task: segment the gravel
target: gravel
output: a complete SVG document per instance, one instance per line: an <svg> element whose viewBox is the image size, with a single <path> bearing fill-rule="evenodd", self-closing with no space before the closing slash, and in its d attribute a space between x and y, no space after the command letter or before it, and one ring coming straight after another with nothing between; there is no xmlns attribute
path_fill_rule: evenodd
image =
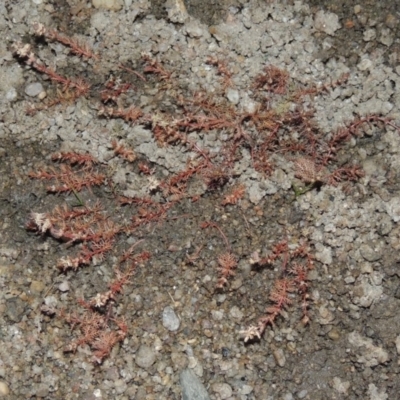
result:
<svg viewBox="0 0 400 400"><path fill-rule="evenodd" d="M400 82L398 18L393 11L375 13L365 4L353 5L346 16L332 4L324 7L301 1L258 3L254 0L226 3L224 18L209 17L209 24L193 16L192 2L166 1L163 18L155 18L157 8L146 0L98 0L85 4L75 0L57 7L49 1L20 1L0 6L0 30L4 39L0 45L0 168L1 178L0 303L1 316L0 395L7 398L86 399L309 399L397 399L400 344L400 274L398 269L400 241L400 137L395 125L400 125ZM292 160L279 153L272 156L275 168L270 177L256 171L251 151L244 147L226 186L244 185L246 194L235 206L220 206L225 189L211 191L197 181L188 186L190 198L171 213L166 221L124 238L110 258L61 275L56 262L80 244L60 243L45 235L34 235L25 229L30 212L47 212L57 205L75 205L78 200L73 194L56 196L47 195L43 182L29 179L28 173L51 163L51 153L62 151L90 152L106 167L110 185L80 194L87 204L99 198L109 215L130 219L127 208L112 209L112 194L160 199L159 182L186 168L188 160L198 155L195 148L179 144L159 146L146 124L135 125L120 119L98 118L95 100L80 99L27 115L28 104L41 104L55 95L51 82L14 58L11 45L20 40L32 43L36 55L48 66L67 76L83 76L97 88L112 75L135 82L122 98L124 104L135 105L156 118L177 110L176 96L206 91L235 109L255 113L261 100L253 96L252 83L267 64L286 70L295 85L328 85L348 73L348 80L319 95L309 95L305 104L315 110L315 123L327 137L358 115L378 114L392 122L365 124L359 137L352 139L338 155L341 165L356 160L366 173L359 181L335 187L323 184L294 198L293 183L296 179ZM107 290L119 252L143 238L139 246L152 254L149 264L139 266L105 318L125 317L129 332L100 366L92 361L92 350L84 344L71 353L62 351L75 336L69 325L53 315L56 311L79 312L77 298L88 298ZM293 249L307 237L313 247L316 268L310 273L310 321L306 327L300 323L302 312L288 307L272 329L268 327L260 341L244 344L240 331L255 323L269 305L270 287L280 273L277 265L254 269L250 260L257 254L268 255L273 244L285 238ZM68 54L64 46L32 38L32 24L36 20L77 38L102 55L100 63ZM239 259L235 274L223 290L215 290L218 277L218 255L228 249L216 230L199 228L205 220L217 221ZM188 139L218 159L230 136L224 130L207 132L188 132ZM172 73L172 84L147 75L146 82L117 66L121 65L140 72L142 52L150 54ZM121 141L156 172L149 177L115 156L110 140ZM211 56L224 60L231 73L232 86L224 89L223 76L205 60ZM271 94L271 107L284 111L288 100Z"/></svg>

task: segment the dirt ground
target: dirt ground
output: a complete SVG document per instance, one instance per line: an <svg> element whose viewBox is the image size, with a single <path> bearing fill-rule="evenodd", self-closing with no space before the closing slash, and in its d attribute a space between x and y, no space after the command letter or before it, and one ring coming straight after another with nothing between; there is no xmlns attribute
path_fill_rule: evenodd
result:
<svg viewBox="0 0 400 400"><path fill-rule="evenodd" d="M0 214L0 396L12 399L366 399L381 400L398 398L400 341L400 278L399 269L400 227L400 108L400 43L398 1L303 1L186 1L186 10L179 1L115 0L103 5L79 1L16 0L0 5L0 31L5 39L0 46ZM96 56L85 57L69 52L69 45L32 32L35 21L88 45ZM91 86L86 90L80 81L56 77L80 77ZM21 53L28 43L36 59ZM283 283L290 285L283 299ZM259 318L271 318L263 327Z"/></svg>

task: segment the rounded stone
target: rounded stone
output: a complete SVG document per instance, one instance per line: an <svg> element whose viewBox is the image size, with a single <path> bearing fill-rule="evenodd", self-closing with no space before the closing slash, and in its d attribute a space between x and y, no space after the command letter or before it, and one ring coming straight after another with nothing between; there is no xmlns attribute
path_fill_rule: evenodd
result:
<svg viewBox="0 0 400 400"><path fill-rule="evenodd" d="M180 325L180 321L178 317L172 308L173 307L167 306L163 311L162 319L163 325L164 327L170 331L174 331L178 330Z"/></svg>
<svg viewBox="0 0 400 400"><path fill-rule="evenodd" d="M27 85L25 89L25 94L31 97L35 97L40 95L44 90L43 85L39 82L35 82Z"/></svg>

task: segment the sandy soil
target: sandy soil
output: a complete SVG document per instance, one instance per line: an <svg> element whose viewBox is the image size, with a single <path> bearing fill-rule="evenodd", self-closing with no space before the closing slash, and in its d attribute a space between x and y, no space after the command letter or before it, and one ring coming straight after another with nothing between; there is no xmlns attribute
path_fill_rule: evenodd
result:
<svg viewBox="0 0 400 400"><path fill-rule="evenodd" d="M399 391L400 320L399 315L400 172L399 97L397 89L400 84L398 17L394 2L286 2L231 1L214 3L149 2L144 0L98 2L23 0L0 5L0 31L5 39L0 45L0 189L1 193L0 258L0 396L12 399L396 399ZM85 42L93 56L74 54L60 36L70 38L81 50ZM34 22L40 22L48 31L35 35Z"/></svg>

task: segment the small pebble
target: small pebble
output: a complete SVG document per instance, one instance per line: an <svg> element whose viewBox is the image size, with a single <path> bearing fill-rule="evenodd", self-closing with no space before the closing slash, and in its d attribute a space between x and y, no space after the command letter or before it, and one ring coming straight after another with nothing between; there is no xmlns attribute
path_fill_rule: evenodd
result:
<svg viewBox="0 0 400 400"><path fill-rule="evenodd" d="M69 286L69 282L67 281L63 281L58 287L58 288L61 292L65 292L69 291L70 287Z"/></svg>
<svg viewBox="0 0 400 400"><path fill-rule="evenodd" d="M36 281L32 281L30 287L31 292L36 294L40 293L44 290L45 286L45 285L42 281L38 281L34 280Z"/></svg>
<svg viewBox="0 0 400 400"><path fill-rule="evenodd" d="M156 357L156 355L154 351L151 347L145 345L141 345L137 353L135 360L137 365L145 369L149 368L150 366L154 364Z"/></svg>
<svg viewBox="0 0 400 400"><path fill-rule="evenodd" d="M226 383L216 383L212 385L212 387L213 391L218 394L220 399L227 399L231 397L232 395L232 389L230 385Z"/></svg>
<svg viewBox="0 0 400 400"><path fill-rule="evenodd" d="M4 381L0 381L0 395L1 397L8 396L10 392L9 387Z"/></svg>
<svg viewBox="0 0 400 400"><path fill-rule="evenodd" d="M33 97L40 96L38 95L45 91L41 83L39 82L33 82L35 83L31 83L26 86L25 91L26 95Z"/></svg>
<svg viewBox="0 0 400 400"><path fill-rule="evenodd" d="M286 358L282 349L276 349L273 351L273 355L275 359L275 360L280 367L284 367L284 366L286 363Z"/></svg>
<svg viewBox="0 0 400 400"><path fill-rule="evenodd" d="M180 321L174 310L169 306L167 306L163 311L162 318L162 322L164 327L170 331L174 331L178 330L180 325Z"/></svg>

